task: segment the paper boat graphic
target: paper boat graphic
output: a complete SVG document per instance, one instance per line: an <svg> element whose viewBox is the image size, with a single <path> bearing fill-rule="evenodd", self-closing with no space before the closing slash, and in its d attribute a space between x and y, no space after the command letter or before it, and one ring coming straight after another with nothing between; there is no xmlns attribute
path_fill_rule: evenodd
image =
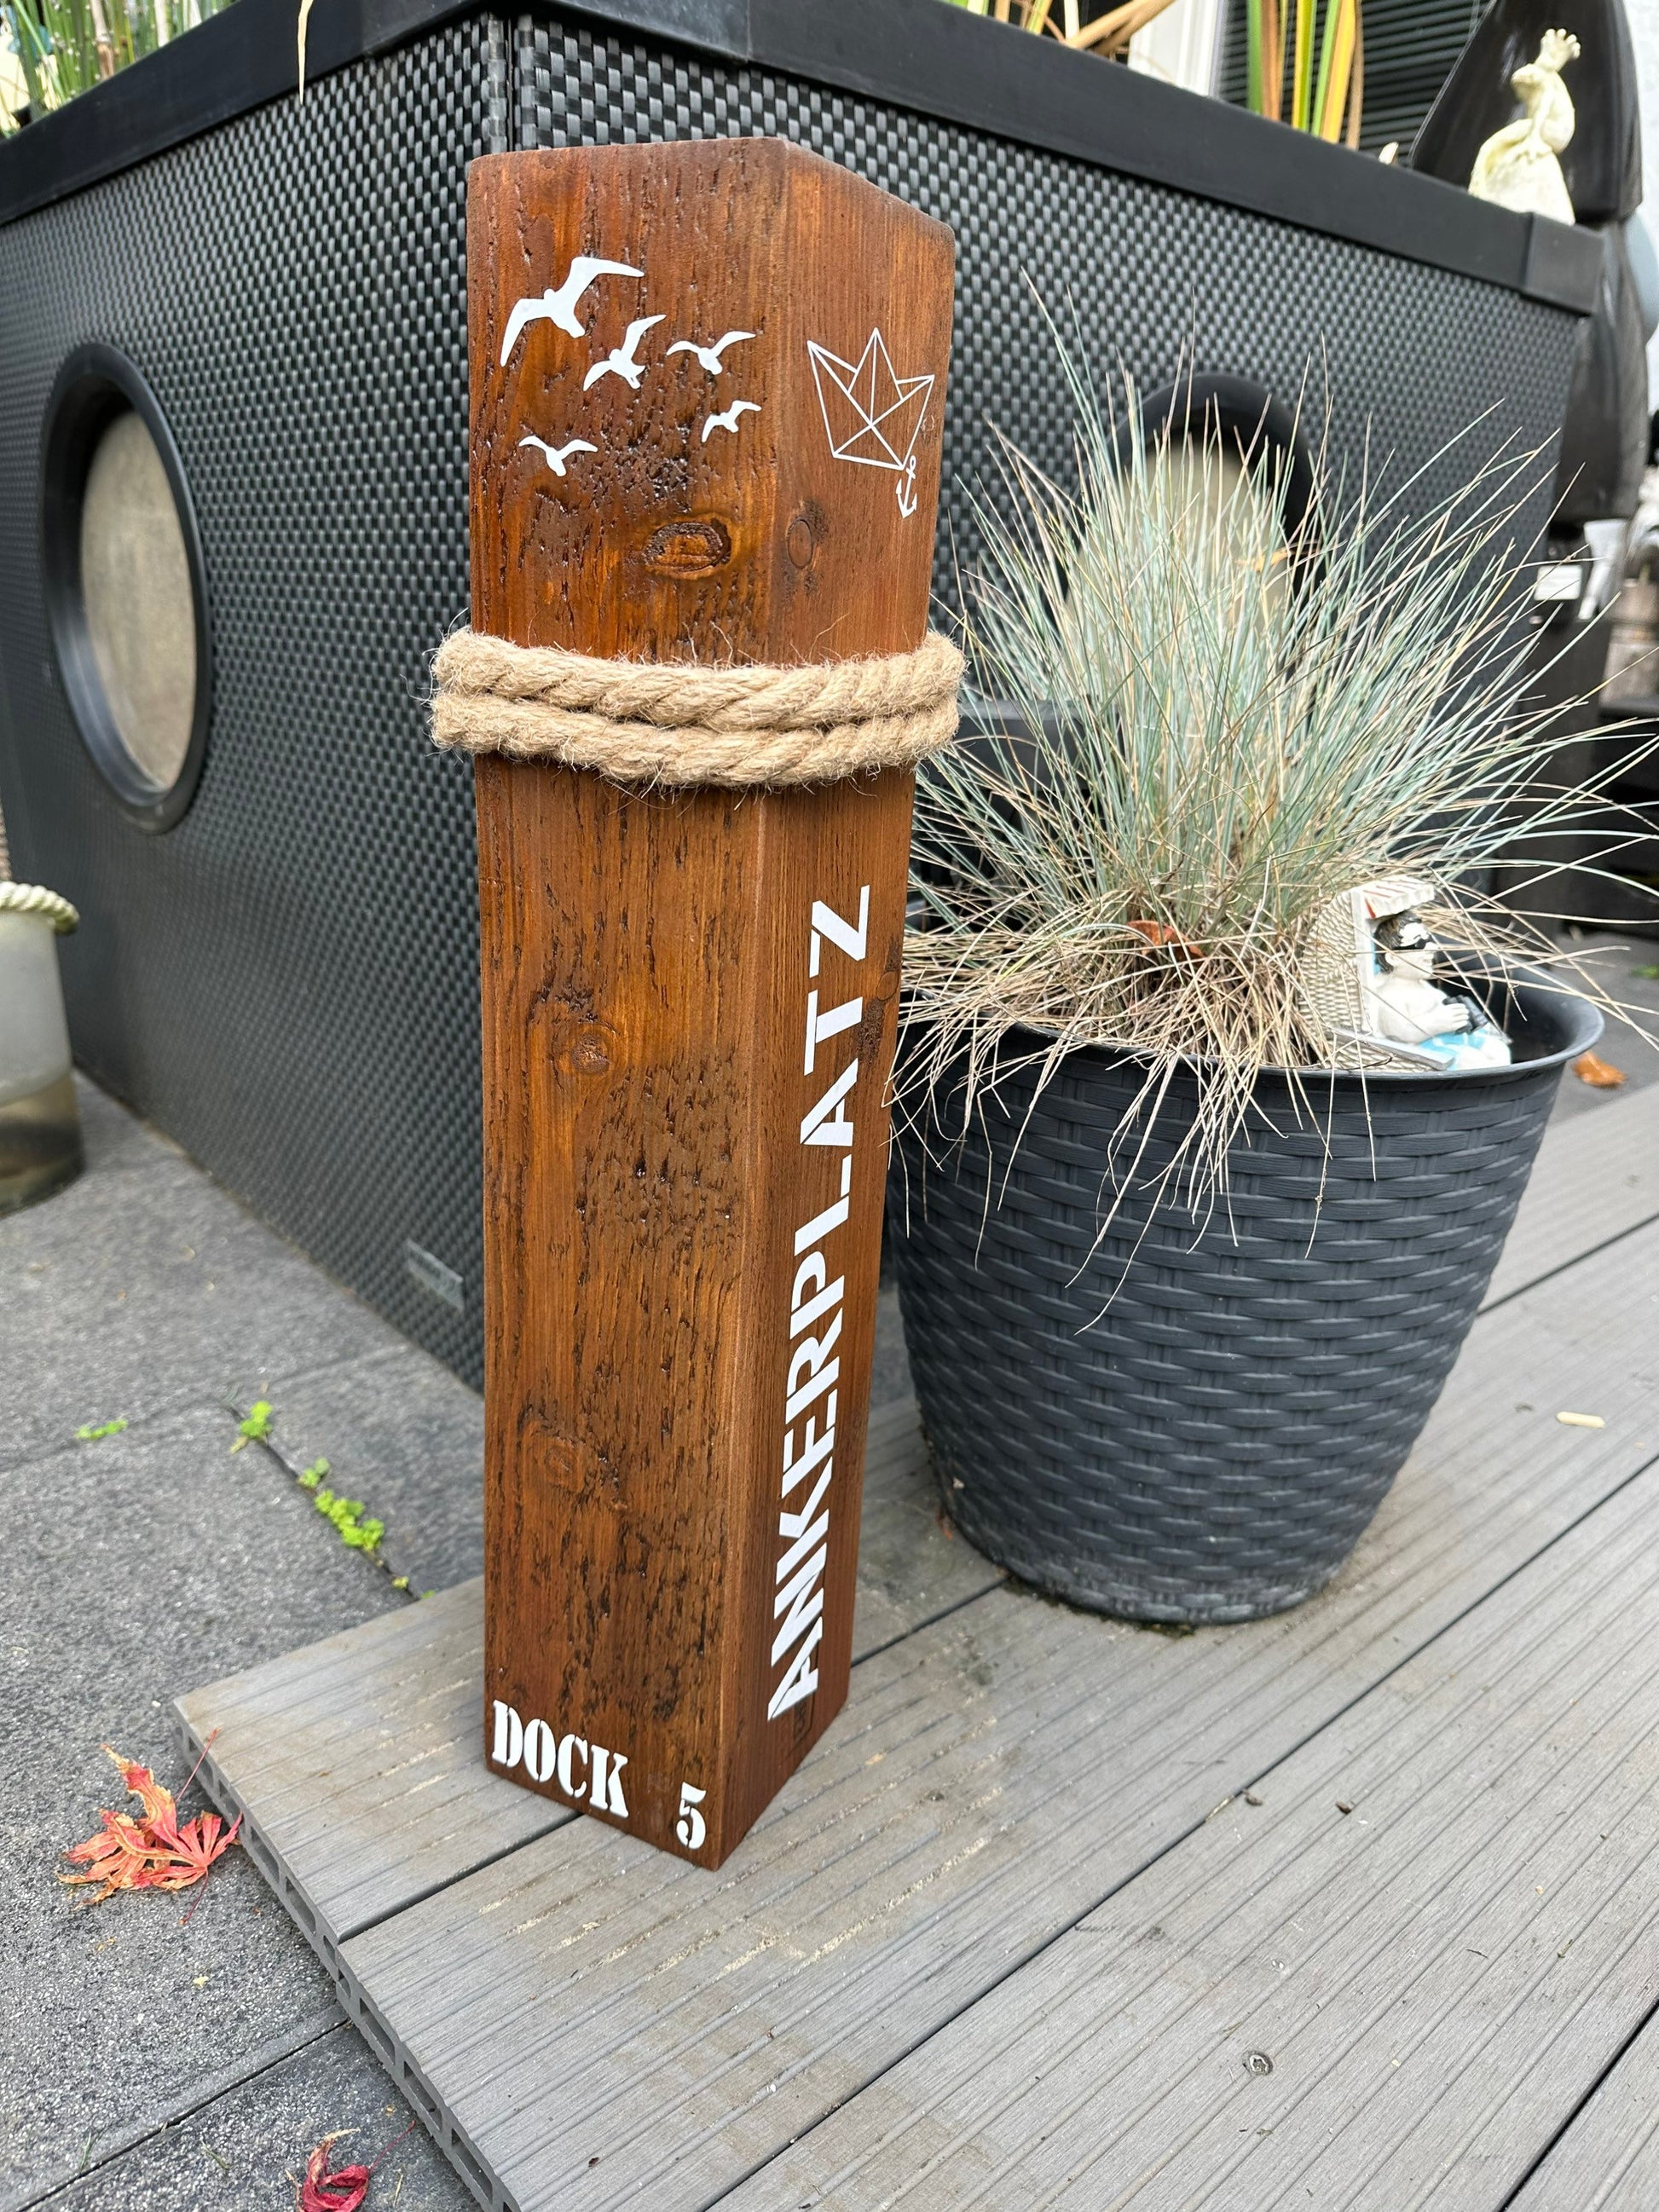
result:
<svg viewBox="0 0 1659 2212"><path fill-rule="evenodd" d="M931 374L900 379L896 374L879 329L872 331L858 363L849 363L816 342L808 343L820 405L832 453L839 459L908 474L914 472L913 453L936 379Z"/></svg>

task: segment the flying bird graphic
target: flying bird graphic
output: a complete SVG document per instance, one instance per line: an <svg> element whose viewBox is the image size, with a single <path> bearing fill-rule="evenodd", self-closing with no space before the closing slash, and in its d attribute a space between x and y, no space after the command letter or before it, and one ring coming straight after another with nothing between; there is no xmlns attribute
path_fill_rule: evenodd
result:
<svg viewBox="0 0 1659 2212"><path fill-rule="evenodd" d="M594 453L599 449L590 442L578 439L572 441L561 448L556 448L548 442L532 434L526 434L519 441L520 447L534 447L543 454L549 466L556 476L562 477L567 474L566 463L573 454L581 452Z"/></svg>
<svg viewBox="0 0 1659 2212"><path fill-rule="evenodd" d="M643 271L631 265L579 255L573 259L563 283L556 289L550 287L542 295L520 299L509 313L500 362L504 368L520 335L530 322L549 319L560 329L573 337L585 336L585 326L574 313L578 301L599 276L642 277Z"/></svg>
<svg viewBox="0 0 1659 2212"><path fill-rule="evenodd" d="M690 340L678 341L666 348L668 356L684 351L693 352L702 367L713 377L722 373L721 356L726 349L736 343L752 339L757 334L743 331L731 331L723 335L711 345L704 346Z"/></svg>
<svg viewBox="0 0 1659 2212"><path fill-rule="evenodd" d="M737 400L723 412L711 414L703 422L700 442L706 442L712 430L720 428L734 434L738 428L738 418L746 411L760 411L759 404L745 400Z"/></svg>
<svg viewBox="0 0 1659 2212"><path fill-rule="evenodd" d="M607 374L617 374L634 390L638 391L644 371L644 365L635 359L635 349L645 331L665 318L659 314L630 322L623 346L613 349L606 358L591 367L583 380L584 392Z"/></svg>

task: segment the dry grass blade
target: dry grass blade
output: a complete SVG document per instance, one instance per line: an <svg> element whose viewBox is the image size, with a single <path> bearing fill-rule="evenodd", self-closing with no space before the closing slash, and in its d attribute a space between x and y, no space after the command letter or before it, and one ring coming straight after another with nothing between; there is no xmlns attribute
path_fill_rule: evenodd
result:
<svg viewBox="0 0 1659 2212"><path fill-rule="evenodd" d="M923 919L906 945L906 988L913 1032L930 1041L909 1081L928 1091L965 1066L968 1098L1017 1063L1054 1070L1076 1045L1118 1047L1140 1056L1149 1109L1179 1066L1199 1068L1200 1105L1179 1167L1195 1206L1224 1188L1226 1157L1263 1068L1316 1069L1328 1048L1304 985L1302 958L1314 918L1335 895L1389 875L1426 879L1437 935L1481 963L1572 966L1543 933L1468 885L1506 861L1516 830L1569 832L1607 805L1593 790L1553 790L1543 781L1557 717L1518 709L1534 648L1518 619L1530 579L1514 544L1534 457L1510 456L1475 470L1462 491L1424 510L1423 484L1347 481L1321 456L1307 518L1288 542L1280 522L1283 460L1225 449L1212 422L1180 444L1146 440L1133 386L1116 418L1062 345L1077 424L1077 486L1062 488L1011 445L1001 449L1002 498L974 502L986 558L973 586L966 642L981 694L1010 703L1019 733L957 746L920 779L915 851Z"/></svg>
<svg viewBox="0 0 1659 2212"><path fill-rule="evenodd" d="M1165 12L1174 0L1126 0L1126 4L1120 5L1081 27L1066 32L1064 43L1079 49L1094 49L1109 56L1126 48L1133 36Z"/></svg>

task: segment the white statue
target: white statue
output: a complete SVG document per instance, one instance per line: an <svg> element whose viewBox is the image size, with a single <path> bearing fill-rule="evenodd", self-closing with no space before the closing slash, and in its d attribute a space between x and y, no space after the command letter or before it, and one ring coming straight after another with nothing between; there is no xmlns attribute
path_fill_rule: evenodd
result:
<svg viewBox="0 0 1659 2212"><path fill-rule="evenodd" d="M1480 146L1468 187L1473 195L1521 212L1540 213L1571 225L1576 218L1558 156L1573 137L1576 118L1572 102L1559 72L1581 52L1578 40L1562 30L1546 30L1536 60L1516 70L1510 82L1526 112L1525 118L1493 134Z"/></svg>
<svg viewBox="0 0 1659 2212"><path fill-rule="evenodd" d="M1417 912L1409 910L1380 918L1373 931L1376 955L1373 973L1362 982L1373 1033L1393 1042L1428 1048L1455 1066L1508 1065L1511 1060L1508 1042L1490 1023L1485 1011L1466 995L1449 993L1434 980L1437 958L1443 950Z"/></svg>
<svg viewBox="0 0 1659 2212"><path fill-rule="evenodd" d="M1332 1065L1457 1069L1510 1064L1508 1039L1476 1000L1434 980L1441 947L1418 910L1431 901L1431 886L1414 879L1389 878L1337 895L1314 918L1302 966L1307 1006L1326 1038Z"/></svg>

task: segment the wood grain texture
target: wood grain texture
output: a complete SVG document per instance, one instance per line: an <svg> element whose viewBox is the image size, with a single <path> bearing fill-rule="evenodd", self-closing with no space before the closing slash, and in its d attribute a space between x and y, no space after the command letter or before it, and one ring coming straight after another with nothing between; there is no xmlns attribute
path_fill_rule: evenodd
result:
<svg viewBox="0 0 1659 2212"><path fill-rule="evenodd" d="M823 158L781 140L743 139L485 156L468 168L468 289L471 397L471 564L474 624L519 642L651 660L813 661L915 648L926 632L953 290L952 241L944 227ZM913 512L902 513L896 471L839 459L826 432L809 346L855 364L878 330L896 375L936 380L902 416L907 432L919 421ZM524 325L505 363L500 357L514 305L559 286L579 254L641 269L641 278L599 276L574 304L580 339L544 315ZM638 339L639 386L612 372L584 389L592 368L624 344L631 322L663 317ZM721 354L719 376L669 345L752 332ZM592 443L557 476L524 435ZM753 404L732 429L703 428L737 401Z"/></svg>
<svg viewBox="0 0 1659 2212"><path fill-rule="evenodd" d="M1607 1499L1659 1449L1659 1232L1643 1232L1481 1319L1414 1457L1342 1577L1321 1598L1281 1619L1172 1640L995 1589L860 1667L851 1702L817 1757L793 1778L717 1881L582 1822L545 1836L345 1945L346 1970L521 2208L710 2204L994 1987L990 2010L1011 2002L1004 1980L1205 1820L1206 1814L1333 1723L1397 1666ZM1601 1412L1604 1431L1564 1431L1553 1419L1556 1399Z"/></svg>
<svg viewBox="0 0 1659 2212"><path fill-rule="evenodd" d="M485 1109L487 1726L514 1778L715 1866L822 1732L844 1698L853 1633L854 1573L908 844L911 779L897 772L808 792L639 793L548 765L485 758L477 766ZM740 141L492 156L468 173L473 625L518 642L640 659L792 662L914 648L925 632L953 277L949 234L843 170L781 142ZM869 386L915 470L863 465L830 434L811 348L933 379L927 387ZM514 312L560 287L577 255L617 264L550 313ZM795 1489L804 1456L833 1433L833 1452Z"/></svg>
<svg viewBox="0 0 1659 2212"><path fill-rule="evenodd" d="M1589 1114L1553 1122L1546 1131L1534 1170L1486 1295L1488 1306L1659 1216L1659 1086L1634 1092Z"/></svg>
<svg viewBox="0 0 1659 2212"><path fill-rule="evenodd" d="M1284 1763L1111 1900L726 2201L734 2212L823 2203L866 2212L902 2201L910 2212L1045 2208L1342 2205L1360 2212L1497 2212L1659 1996L1659 1474L1650 1469ZM1604 2200L1565 2147L1530 2192L1533 2203L1581 2212ZM1651 2153L1651 2057L1647 2112L1615 2134L1626 2180Z"/></svg>

